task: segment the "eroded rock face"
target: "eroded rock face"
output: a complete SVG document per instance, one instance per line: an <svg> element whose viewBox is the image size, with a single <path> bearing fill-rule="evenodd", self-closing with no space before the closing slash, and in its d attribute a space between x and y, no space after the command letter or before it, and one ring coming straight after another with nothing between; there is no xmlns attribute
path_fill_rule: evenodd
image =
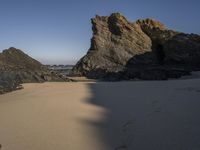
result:
<svg viewBox="0 0 200 150"><path fill-rule="evenodd" d="M164 25L158 21L152 19L138 20L132 23L128 21L124 16L119 13L112 13L110 17L102 16L103 17L97 16L92 19L93 36L91 40L91 46L88 52L76 65L73 70L74 75L86 76L90 78L105 78L110 80L111 78L124 79L132 79L134 78L159 80L160 79L176 78L189 73L192 70L199 70L200 66L200 35L186 34L167 29Z"/></svg>
<svg viewBox="0 0 200 150"><path fill-rule="evenodd" d="M166 56L165 61L166 64L173 64L182 65L186 67L190 68L193 70L199 70L200 68L200 37L199 35L191 34L187 34L181 33L174 36L165 43L163 47L164 47L164 51Z"/></svg>
<svg viewBox="0 0 200 150"><path fill-rule="evenodd" d="M100 75L99 70L105 70L105 72L117 72L123 70L124 67L129 59L136 55L143 54L143 53L151 51L151 39L141 30L140 26L136 23L131 23L127 21L125 17L118 13L117 13L107 17L103 17L97 16L92 19L93 31L94 34L91 40L91 46L86 56L81 59L73 69L74 73L76 74L90 76L90 74L95 74L97 71L97 76Z"/></svg>
<svg viewBox="0 0 200 150"><path fill-rule="evenodd" d="M0 54L0 94L11 91L17 89L22 88L20 84L23 83L41 82L48 81L65 81L65 79L56 74L51 72L39 62L21 51L21 50L12 47L10 48L5 50L1 53Z"/></svg>

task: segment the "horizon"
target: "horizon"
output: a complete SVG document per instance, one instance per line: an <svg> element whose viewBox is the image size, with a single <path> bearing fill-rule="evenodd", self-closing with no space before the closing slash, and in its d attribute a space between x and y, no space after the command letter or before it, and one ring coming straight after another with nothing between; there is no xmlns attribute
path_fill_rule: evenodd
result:
<svg viewBox="0 0 200 150"><path fill-rule="evenodd" d="M15 47L24 51L25 53L44 64L68 64L73 65L82 57L86 54L90 46L90 40L92 36L92 29L90 19L96 15L103 16L107 16L115 12L121 12L128 20L132 22L138 19L153 18L165 24L167 28L187 33L191 33L200 34L200 28L199 30L200 23L198 9L200 2L196 0L192 0L188 3L187 1L176 0L172 1L172 0L161 2L158 0L149 1L145 0L135 0L137 1L126 0L122 2L113 0L107 1L94 1L88 0L84 1L76 0L67 2L63 0L37 0L33 1L29 0L2 0L0 7L0 14L1 20L0 31L1 35L0 40L0 53L1 51L10 47Z"/></svg>

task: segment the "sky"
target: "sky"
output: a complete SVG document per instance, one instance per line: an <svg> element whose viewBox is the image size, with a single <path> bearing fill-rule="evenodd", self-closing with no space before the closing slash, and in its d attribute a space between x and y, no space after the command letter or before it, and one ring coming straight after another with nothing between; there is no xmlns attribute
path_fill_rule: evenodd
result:
<svg viewBox="0 0 200 150"><path fill-rule="evenodd" d="M130 21L134 21L141 18L153 18L158 20L165 24L169 28L188 33L195 33L200 34L200 0L0 0L0 52L10 47L15 47L22 50L29 55L45 64L75 64L88 50L90 46L90 40L92 36L91 24L90 19L96 15L109 15L114 12L121 12Z"/></svg>

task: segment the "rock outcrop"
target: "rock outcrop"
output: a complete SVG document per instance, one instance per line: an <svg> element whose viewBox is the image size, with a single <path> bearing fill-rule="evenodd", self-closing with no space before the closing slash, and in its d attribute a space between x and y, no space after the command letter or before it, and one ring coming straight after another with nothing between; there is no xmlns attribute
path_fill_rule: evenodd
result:
<svg viewBox="0 0 200 150"><path fill-rule="evenodd" d="M0 94L11 91L17 89L22 88L21 83L43 82L46 81L65 81L65 79L58 75L52 72L51 72L39 62L36 60L30 57L21 51L21 50L11 47L11 48L5 50L1 53L0 54Z"/></svg>
<svg viewBox="0 0 200 150"><path fill-rule="evenodd" d="M86 55L77 63L73 69L73 74L79 76L86 76L90 78L113 80L124 79L133 79L135 78L151 80L158 80L172 78L177 78L187 74L191 71L200 69L200 36L193 34L187 34L167 29L164 24L152 19L138 20L135 22L129 22L124 16L119 13L114 13L109 16L97 16L92 19L92 24L93 36L91 40L91 46Z"/></svg>
<svg viewBox="0 0 200 150"><path fill-rule="evenodd" d="M142 54L146 52L151 52L151 39L143 32L138 24L128 22L121 14L117 13L118 14L113 14L109 17L104 17L96 16L92 21L93 37L91 40L91 46L86 56L81 59L73 69L74 74L86 76L90 76L99 77L104 76L104 71L109 72L117 72L123 70L124 67L129 59L131 59L133 56Z"/></svg>

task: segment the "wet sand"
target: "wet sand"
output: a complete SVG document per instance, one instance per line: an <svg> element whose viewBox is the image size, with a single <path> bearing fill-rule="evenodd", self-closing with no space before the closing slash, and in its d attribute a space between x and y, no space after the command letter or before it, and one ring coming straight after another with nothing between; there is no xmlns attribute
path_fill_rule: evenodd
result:
<svg viewBox="0 0 200 150"><path fill-rule="evenodd" d="M0 143L2 146L2 150L123 150L130 149L143 150L147 149L152 150L186 150L190 149L195 150L200 150L200 121L199 117L200 113L200 79L190 79L186 80L158 81L113 82L101 82L95 83L91 82L59 83L24 84L24 89L12 92L4 95L0 95Z"/></svg>

